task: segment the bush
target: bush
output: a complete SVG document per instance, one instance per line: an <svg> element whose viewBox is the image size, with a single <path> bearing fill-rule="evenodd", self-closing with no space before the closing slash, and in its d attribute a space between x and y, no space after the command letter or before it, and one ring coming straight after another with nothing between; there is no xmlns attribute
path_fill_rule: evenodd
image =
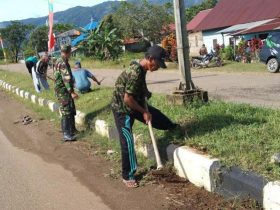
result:
<svg viewBox="0 0 280 210"><path fill-rule="evenodd" d="M225 60L234 60L234 50L232 46L228 46L222 49L222 59Z"/></svg>

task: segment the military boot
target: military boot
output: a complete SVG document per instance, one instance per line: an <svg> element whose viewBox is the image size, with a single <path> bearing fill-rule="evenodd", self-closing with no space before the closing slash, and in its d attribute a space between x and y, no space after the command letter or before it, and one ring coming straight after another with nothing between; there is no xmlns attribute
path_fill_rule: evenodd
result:
<svg viewBox="0 0 280 210"><path fill-rule="evenodd" d="M66 141L74 141L76 140L75 135L74 137L71 133L71 118L68 114L67 116L63 116L61 122L62 129L63 133L63 140Z"/></svg>

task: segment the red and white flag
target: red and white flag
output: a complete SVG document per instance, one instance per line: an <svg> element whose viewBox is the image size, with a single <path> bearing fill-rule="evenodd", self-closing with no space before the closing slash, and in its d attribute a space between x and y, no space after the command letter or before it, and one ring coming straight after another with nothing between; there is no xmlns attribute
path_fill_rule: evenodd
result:
<svg viewBox="0 0 280 210"><path fill-rule="evenodd" d="M48 51L50 52L54 49L55 41L55 37L53 31L53 20L54 16L53 9L53 0L49 0L48 2L49 8L49 22L48 20L49 26L49 36L48 47Z"/></svg>

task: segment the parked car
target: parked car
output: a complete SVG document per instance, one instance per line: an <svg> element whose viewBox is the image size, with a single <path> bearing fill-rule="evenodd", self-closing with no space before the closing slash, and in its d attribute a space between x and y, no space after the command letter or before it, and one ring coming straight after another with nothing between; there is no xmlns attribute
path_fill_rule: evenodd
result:
<svg viewBox="0 0 280 210"><path fill-rule="evenodd" d="M263 47L260 52L260 60L267 65L267 68L268 72L273 73L275 73L279 71L280 63L280 32L272 32L274 33L270 33L265 41L265 43Z"/></svg>

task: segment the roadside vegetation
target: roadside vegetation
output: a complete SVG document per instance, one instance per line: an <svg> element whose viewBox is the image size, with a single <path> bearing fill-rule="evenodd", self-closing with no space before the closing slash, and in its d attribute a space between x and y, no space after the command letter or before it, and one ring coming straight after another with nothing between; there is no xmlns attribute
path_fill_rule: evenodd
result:
<svg viewBox="0 0 280 210"><path fill-rule="evenodd" d="M188 145L196 148L213 156L221 159L226 166L237 166L243 169L257 172L271 179L280 179L280 166L270 163L270 159L273 154L280 151L280 139L279 135L280 125L280 111L267 108L254 107L243 104L239 104L227 103L219 101L212 101L206 104L196 101L185 106L169 106L164 95L154 94L150 103L161 110L173 120L182 125L185 129L186 133L184 134L180 131L169 132L161 131L155 131L162 152L164 152L164 147L171 143L182 145ZM80 95L80 99L76 101L77 109L86 113L89 121L94 121L97 119L103 119L107 121L112 125L114 123L110 108L110 100L112 93L112 88L97 88L88 94ZM33 93L35 93L30 77L27 75L16 74L10 72L0 71L0 78L5 81L15 85ZM136 122L134 129L135 135L139 137L143 143L151 143L146 125ZM111 143L115 144L114 148L117 149L118 145L117 141L106 141L100 140L91 130L87 130L83 137L93 142L96 138L100 144L108 148ZM56 101L52 91L42 93L42 97ZM46 113L46 109L42 108L34 108L39 112ZM146 169L152 164L149 163Z"/></svg>

